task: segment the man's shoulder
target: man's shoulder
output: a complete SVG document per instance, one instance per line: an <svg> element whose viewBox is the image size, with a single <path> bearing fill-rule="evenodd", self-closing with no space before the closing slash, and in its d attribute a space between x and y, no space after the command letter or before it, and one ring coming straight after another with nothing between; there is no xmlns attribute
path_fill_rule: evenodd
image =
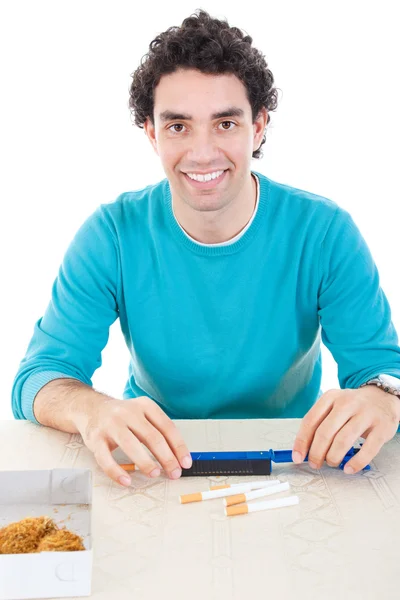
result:
<svg viewBox="0 0 400 600"><path fill-rule="evenodd" d="M135 227L135 223L138 227L144 220L147 224L149 221L149 213L155 214L160 211L165 197L165 191L167 183L166 179L139 189L126 191L121 193L111 201L102 203L97 208L93 216L95 219L99 219L107 224L109 229L116 231L128 225L131 230Z"/></svg>
<svg viewBox="0 0 400 600"><path fill-rule="evenodd" d="M117 213L123 210L135 210L137 211L151 202L158 201L164 198L167 181L168 180L164 179L157 182L135 190L131 190L120 193L116 198L109 202L100 205L105 210L112 213Z"/></svg>
<svg viewBox="0 0 400 600"><path fill-rule="evenodd" d="M336 212L341 210L340 206L334 201L327 197L308 190L271 179L262 174L257 173L266 183L269 187L269 194L271 201L282 210L288 210L292 211L298 209L303 215L306 213L318 213L318 215L325 214L328 219L333 217Z"/></svg>

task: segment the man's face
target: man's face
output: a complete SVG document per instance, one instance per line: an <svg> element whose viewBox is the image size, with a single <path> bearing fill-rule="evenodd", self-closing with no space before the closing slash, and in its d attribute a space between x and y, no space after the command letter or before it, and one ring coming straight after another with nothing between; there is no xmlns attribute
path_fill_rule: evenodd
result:
<svg viewBox="0 0 400 600"><path fill-rule="evenodd" d="M148 118L144 125L146 133L160 158L175 200L186 204L196 211L214 211L225 207L238 196L244 184L250 182L250 169L252 154L261 144L268 114L263 110L256 122L252 122L251 107L246 95L246 88L234 74L212 75L193 70L181 69L171 74L164 75L155 89L154 104L154 127ZM216 178L209 181L194 181L189 175L211 174Z"/></svg>

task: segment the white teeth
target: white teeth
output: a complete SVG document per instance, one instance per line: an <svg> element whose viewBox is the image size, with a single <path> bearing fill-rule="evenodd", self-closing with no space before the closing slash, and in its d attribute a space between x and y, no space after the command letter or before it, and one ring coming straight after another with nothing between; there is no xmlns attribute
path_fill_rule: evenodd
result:
<svg viewBox="0 0 400 600"><path fill-rule="evenodd" d="M206 174L204 175L187 173L188 176L192 179L202 182L206 182L216 178L220 176L224 171L222 170L223 171L219 171L212 173Z"/></svg>

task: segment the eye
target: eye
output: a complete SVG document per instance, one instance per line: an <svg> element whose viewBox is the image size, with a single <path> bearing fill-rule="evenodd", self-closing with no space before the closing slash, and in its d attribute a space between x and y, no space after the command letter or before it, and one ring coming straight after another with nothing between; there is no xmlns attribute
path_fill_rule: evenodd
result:
<svg viewBox="0 0 400 600"><path fill-rule="evenodd" d="M227 125L225 124L233 125L237 125L234 122L230 121L224 121L219 124L221 125ZM226 129L224 126L223 130L225 131L229 131L234 128L230 128Z"/></svg>
<svg viewBox="0 0 400 600"><path fill-rule="evenodd" d="M172 129L175 127L184 127L184 125L182 124L176 123L178 124L174 124L168 127L169 130L173 131L173 133L179 133L182 131L177 131Z"/></svg>

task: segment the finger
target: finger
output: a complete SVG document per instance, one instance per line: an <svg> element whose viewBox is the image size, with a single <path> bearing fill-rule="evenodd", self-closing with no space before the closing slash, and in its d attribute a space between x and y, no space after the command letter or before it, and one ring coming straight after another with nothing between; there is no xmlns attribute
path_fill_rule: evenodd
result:
<svg viewBox="0 0 400 600"><path fill-rule="evenodd" d="M359 437L366 439L370 433L372 429L372 427L369 428L360 435Z"/></svg>
<svg viewBox="0 0 400 600"><path fill-rule="evenodd" d="M336 435L332 443L326 456L326 461L329 466L336 467L340 464L347 453L354 445L356 441L360 438L360 434L370 425L370 421L362 414L358 414L349 419L347 422Z"/></svg>
<svg viewBox="0 0 400 600"><path fill-rule="evenodd" d="M334 390L330 390L321 396L315 404L303 418L302 422L293 446L292 458L293 462L298 463L302 462L306 456L310 447L316 430L320 424L332 410L334 399Z"/></svg>
<svg viewBox="0 0 400 600"><path fill-rule="evenodd" d="M158 477L160 474L160 467L154 459L150 455L141 442L157 457L157 452L154 448L158 443L167 445L159 432L155 431L145 418L138 419L136 418L134 423L130 424L129 420L124 423L124 427L119 429L113 436L118 445L137 467L141 472L151 477Z"/></svg>
<svg viewBox="0 0 400 600"><path fill-rule="evenodd" d="M164 470L172 480L181 477L182 470L179 462L163 435L156 427L145 418L139 421L137 419L127 422L128 426L140 442L146 446L156 458L159 462ZM134 446L130 447L130 441L128 438L125 440L121 440L121 444L124 443L124 451L130 456L135 450ZM142 470L141 463L144 454L148 455L145 449L141 446L142 453L140 459L135 460L140 470Z"/></svg>
<svg viewBox="0 0 400 600"><path fill-rule="evenodd" d="M375 427L371 432L364 443L360 451L345 465L344 470L345 474L353 474L358 472L368 465L378 453L386 441L388 441L388 437L380 427Z"/></svg>
<svg viewBox="0 0 400 600"><path fill-rule="evenodd" d="M352 419L352 413L350 407L345 408L342 407L338 408L333 408L329 414L321 423L315 432L314 437L309 450L308 461L311 468L317 469L321 468L329 452L331 447L335 442L336 437L344 426ZM342 458L350 448L347 447L344 451ZM345 430L347 435L351 434L351 428L350 431ZM343 446L339 443L339 452ZM356 428L357 423L353 424Z"/></svg>
<svg viewBox="0 0 400 600"><path fill-rule="evenodd" d="M148 420L155 428L161 432L168 443L172 451L183 468L190 468L192 465L192 459L189 451L179 430L174 423L156 403L152 403L150 406L145 408L145 415Z"/></svg>
<svg viewBox="0 0 400 600"><path fill-rule="evenodd" d="M113 480L125 486L129 486L131 483L131 479L123 469L118 464L113 457L110 450L105 441L100 441L97 445L94 451L93 450L94 457L99 466L105 474Z"/></svg>

